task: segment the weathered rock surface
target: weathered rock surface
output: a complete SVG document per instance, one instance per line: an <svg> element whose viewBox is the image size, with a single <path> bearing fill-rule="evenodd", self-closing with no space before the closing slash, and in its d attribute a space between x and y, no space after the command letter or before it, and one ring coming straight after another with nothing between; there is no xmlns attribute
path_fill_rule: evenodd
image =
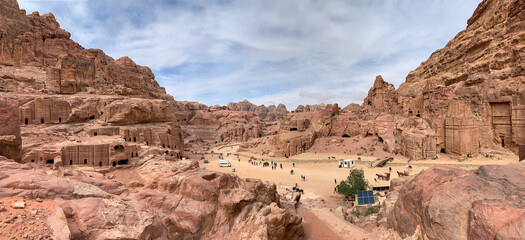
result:
<svg viewBox="0 0 525 240"><path fill-rule="evenodd" d="M207 171L199 168L195 162L184 160L176 162L166 161L160 158L144 161L134 177L143 181L144 187L128 187L117 180L109 180L92 173L85 173L69 168L63 169L63 177L52 174L47 174L45 170L16 163L0 163L1 176L0 181L1 197L22 197L27 200L41 199L45 201L55 201L63 212L72 238L109 239L125 238L130 239L184 239L190 237L202 239L228 239L232 238L243 239L299 239L302 235L301 218L295 214L282 209L277 205L279 201L275 185L252 179L243 180L233 175ZM59 224L53 228L65 228Z"/></svg>
<svg viewBox="0 0 525 240"><path fill-rule="evenodd" d="M22 141L19 121L20 117L20 112L18 107L19 103L17 99L12 97L9 97L5 95L0 95L0 113L2 113L2 117L0 117L0 155L10 159L17 161L21 161L21 141Z"/></svg>
<svg viewBox="0 0 525 240"><path fill-rule="evenodd" d="M229 102L226 107L228 110L239 111L249 111L253 112L258 115L262 119L268 121L275 121L280 120L283 116L287 114L288 112L286 108L283 104L280 104L276 107L275 105L271 105L267 107L263 105L257 106L253 104L246 100L238 103Z"/></svg>
<svg viewBox="0 0 525 240"><path fill-rule="evenodd" d="M523 212L525 205L525 186L522 181L525 177L525 162L508 165L485 165L474 171L468 171L453 167L433 167L419 174L405 184L399 191L398 199L393 209L388 215L388 226L405 236L414 234L417 227L421 227L421 234L427 239L521 239L525 231L525 216Z"/></svg>

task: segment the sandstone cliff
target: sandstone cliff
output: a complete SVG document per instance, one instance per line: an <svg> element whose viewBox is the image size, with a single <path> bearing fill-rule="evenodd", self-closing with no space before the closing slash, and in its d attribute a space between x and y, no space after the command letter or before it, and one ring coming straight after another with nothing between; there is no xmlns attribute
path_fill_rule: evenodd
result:
<svg viewBox="0 0 525 240"><path fill-rule="evenodd" d="M280 120L283 116L287 114L288 112L286 108L283 104L280 104L276 107L275 105L271 105L267 107L263 105L257 106L253 104L246 100L238 103L231 102L226 106L228 110L239 111L249 111L253 112L258 115L262 119L268 121L275 121Z"/></svg>

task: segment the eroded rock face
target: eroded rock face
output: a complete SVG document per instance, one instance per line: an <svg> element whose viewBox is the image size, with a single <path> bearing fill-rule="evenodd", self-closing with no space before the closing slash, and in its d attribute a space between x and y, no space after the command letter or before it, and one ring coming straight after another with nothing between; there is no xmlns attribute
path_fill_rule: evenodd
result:
<svg viewBox="0 0 525 240"><path fill-rule="evenodd" d="M95 239L184 239L190 237L201 239L252 239L256 238L271 239L301 239L303 235L300 217L294 213L284 210L277 205L278 197L275 185L252 179L243 180L233 175L212 172L198 168L196 162L184 160L172 162L156 158L143 163L137 171L135 178L141 179L143 185L125 185L119 181L106 179L100 174L82 172L68 168L61 169L62 175L47 174L45 170L15 163L0 163L2 197L20 197L31 201L35 200L56 202L59 210L63 211L72 239L84 238Z"/></svg>
<svg viewBox="0 0 525 240"><path fill-rule="evenodd" d="M477 124L480 133L477 141L481 147L493 148L498 145L512 150L517 153L517 145L522 144L522 121L523 117L521 99L520 95L525 91L524 77L525 73L521 59L523 58L523 26L525 18L524 2L517 0L483 0L468 21L468 27L462 31L443 48L433 53L428 60L424 62L407 76L406 82L401 85L397 91L400 96L413 96L413 103L412 114L418 111L432 121L440 115L445 115L446 107L442 101L452 96L467 103L476 119L458 123L467 129L474 128ZM428 100L437 96L440 101ZM453 152L458 152L457 148L453 147ZM403 112L408 112L406 107ZM515 132L519 129L520 133Z"/></svg>
<svg viewBox="0 0 525 240"><path fill-rule="evenodd" d="M369 90L368 95L364 100L363 105L367 105L372 107L378 111L392 113L398 113L399 111L398 96L393 85L384 81L384 79L380 75L377 76L375 81L373 87Z"/></svg>
<svg viewBox="0 0 525 240"><path fill-rule="evenodd" d="M0 155L5 157L17 161L21 160L22 141L21 134L19 118L20 119L19 103L17 99L4 95L0 95L0 113L2 113L2 117L0 117Z"/></svg>
<svg viewBox="0 0 525 240"><path fill-rule="evenodd" d="M280 120L283 116L287 114L288 112L286 108L283 104L280 104L276 107L275 105L271 105L267 107L263 105L257 106L246 100L237 103L231 102L227 104L226 109L234 111L248 111L253 112L259 116L262 120L271 121L275 121Z"/></svg>
<svg viewBox="0 0 525 240"><path fill-rule="evenodd" d="M520 239L525 229L525 218L523 214L525 187L523 183L525 176L525 162L508 165L486 165L473 172L453 167L434 167L424 171L407 182L399 191L398 199L393 209L388 216L388 226L405 236L414 234L417 228L421 227L421 234L427 239Z"/></svg>
<svg viewBox="0 0 525 240"><path fill-rule="evenodd" d="M106 122L116 124L131 124L138 123L159 122L174 121L174 110L172 105L168 101L162 100L134 99L127 99L125 100L121 100L113 101L104 108L104 117Z"/></svg>

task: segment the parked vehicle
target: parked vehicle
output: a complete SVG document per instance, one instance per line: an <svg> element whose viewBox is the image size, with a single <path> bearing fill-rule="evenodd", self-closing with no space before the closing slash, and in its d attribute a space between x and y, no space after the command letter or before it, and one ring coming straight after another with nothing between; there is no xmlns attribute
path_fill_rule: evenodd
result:
<svg viewBox="0 0 525 240"><path fill-rule="evenodd" d="M229 161L225 160L219 160L219 167L231 167L231 163Z"/></svg>

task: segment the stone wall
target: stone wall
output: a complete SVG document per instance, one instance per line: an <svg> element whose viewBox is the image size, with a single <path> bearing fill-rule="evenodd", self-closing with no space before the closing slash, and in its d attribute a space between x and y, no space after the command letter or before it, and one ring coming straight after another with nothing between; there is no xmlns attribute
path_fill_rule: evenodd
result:
<svg viewBox="0 0 525 240"><path fill-rule="evenodd" d="M62 164L65 165L80 165L96 167L116 166L122 164L128 164L130 159L137 157L141 147L137 145L130 145L118 143L113 144L82 144L66 146L62 148L61 152Z"/></svg>
<svg viewBox="0 0 525 240"><path fill-rule="evenodd" d="M33 124L62 123L67 122L71 114L71 107L69 103L63 99L50 97L39 97L21 106L20 110L21 112L20 123L25 125L29 124Z"/></svg>
<svg viewBox="0 0 525 240"><path fill-rule="evenodd" d="M104 127L91 129L89 132L89 136L97 136L101 135L110 136L120 136L127 142L132 143L143 143L147 145L156 145L164 148L168 148L174 150L178 150L182 152L184 148L184 135L182 130L178 124L174 123L170 123L167 128L155 128L143 126L139 127L128 127L124 126L116 127Z"/></svg>
<svg viewBox="0 0 525 240"><path fill-rule="evenodd" d="M0 155L16 161L21 161L21 148L22 142L21 137L20 124L19 120L20 118L19 103L17 99L11 98L4 95L0 95L0 112L2 115L0 118Z"/></svg>
<svg viewBox="0 0 525 240"><path fill-rule="evenodd" d="M525 93L522 94L513 98L512 111L512 139L515 144L520 145L525 145Z"/></svg>
<svg viewBox="0 0 525 240"><path fill-rule="evenodd" d="M63 147L61 152L62 160L63 165L74 165L99 166L109 166L109 144L98 144L96 145L75 145L67 146Z"/></svg>
<svg viewBox="0 0 525 240"><path fill-rule="evenodd" d="M445 126L444 141L445 139L445 152L468 156L477 156L479 149L479 132L477 123L470 109L469 105L462 101L452 101L449 105L446 117L444 122Z"/></svg>

